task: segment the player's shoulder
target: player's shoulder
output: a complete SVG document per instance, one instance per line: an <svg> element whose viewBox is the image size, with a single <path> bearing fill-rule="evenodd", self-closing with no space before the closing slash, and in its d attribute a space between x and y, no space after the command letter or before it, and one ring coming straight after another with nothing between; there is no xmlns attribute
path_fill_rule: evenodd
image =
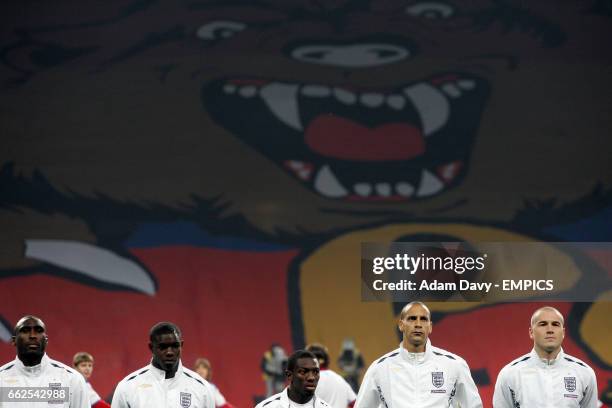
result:
<svg viewBox="0 0 612 408"><path fill-rule="evenodd" d="M594 375L594 370L585 362L573 356L567 354L563 354L562 358L565 365L569 366L582 373L588 375Z"/></svg>
<svg viewBox="0 0 612 408"><path fill-rule="evenodd" d="M393 350L385 354L374 361L371 366L374 367L378 367L400 358L400 352L399 348L394 350Z"/></svg>
<svg viewBox="0 0 612 408"><path fill-rule="evenodd" d="M507 363L498 373L498 380L514 374L519 372L524 369L528 369L533 366L531 364L534 358L531 353L527 353L516 358Z"/></svg>
<svg viewBox="0 0 612 408"><path fill-rule="evenodd" d="M77 378L81 378L82 376L80 373L73 368L59 361L49 358L48 361L49 366L58 371L62 374L66 374L73 375Z"/></svg>
<svg viewBox="0 0 612 408"><path fill-rule="evenodd" d="M431 346L431 351L433 356L437 359L451 365L463 365L467 366L467 362L460 356L456 354L436 346Z"/></svg>
<svg viewBox="0 0 612 408"><path fill-rule="evenodd" d="M331 404L330 404L326 401L323 399L316 397L314 398L316 398L313 405L314 405L315 408L317 407L324 408L331 408Z"/></svg>
<svg viewBox="0 0 612 408"><path fill-rule="evenodd" d="M181 372L182 370L183 379L195 386L200 387L211 392L213 391L213 386L209 383L202 377L198 373L183 366Z"/></svg>
<svg viewBox="0 0 612 408"><path fill-rule="evenodd" d="M150 366L148 365L132 372L123 378L119 383L119 385L123 384L127 384L129 385L134 384L138 382L143 379L150 370Z"/></svg>
<svg viewBox="0 0 612 408"><path fill-rule="evenodd" d="M15 369L16 364L15 360L12 360L0 366L0 375L2 375L10 372Z"/></svg>
<svg viewBox="0 0 612 408"><path fill-rule="evenodd" d="M281 400L281 398L282 392L277 394L276 394L269 397L265 399L256 405L255 408L262 408L264 407L269 408L273 408L277 407Z"/></svg>

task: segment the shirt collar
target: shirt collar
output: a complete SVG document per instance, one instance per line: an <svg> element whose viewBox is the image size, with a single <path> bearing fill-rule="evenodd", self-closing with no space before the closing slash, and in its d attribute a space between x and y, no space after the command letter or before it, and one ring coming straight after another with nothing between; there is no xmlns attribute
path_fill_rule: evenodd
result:
<svg viewBox="0 0 612 408"><path fill-rule="evenodd" d="M563 358L565 354L562 348L560 348L559 352L555 358L550 360L543 358L539 356L534 348L529 355L533 358L537 365L541 367L554 366L558 365L560 361L562 361Z"/></svg>
<svg viewBox="0 0 612 408"><path fill-rule="evenodd" d="M161 380L165 380L166 373L165 371L154 366L151 360L151 362L148 367L150 371L154 376L156 379ZM177 378L178 374L182 374L183 370L182 362L179 358L179 362L177 370L174 377L167 380L172 380L173 378Z"/></svg>
<svg viewBox="0 0 612 408"><path fill-rule="evenodd" d="M414 365L418 365L422 364L426 361L431 358L432 352L432 347L429 337L426 342L425 352L420 353L416 353L410 352L403 346L403 342L401 342L399 348L400 355L403 359L409 363Z"/></svg>
<svg viewBox="0 0 612 408"><path fill-rule="evenodd" d="M280 406L283 407L289 407L297 404L299 404L295 402L289 399L288 394L288 387L284 387L286 388L280 393ZM314 407L314 403L313 398L315 398L314 394L313 397L308 401L305 404L309 404L312 403ZM302 403L298 405L303 405Z"/></svg>
<svg viewBox="0 0 612 408"><path fill-rule="evenodd" d="M37 376L47 368L50 360L48 356L44 353L40 363L34 366L25 366L21 360L16 356L15 361L16 367L23 373L28 376Z"/></svg>

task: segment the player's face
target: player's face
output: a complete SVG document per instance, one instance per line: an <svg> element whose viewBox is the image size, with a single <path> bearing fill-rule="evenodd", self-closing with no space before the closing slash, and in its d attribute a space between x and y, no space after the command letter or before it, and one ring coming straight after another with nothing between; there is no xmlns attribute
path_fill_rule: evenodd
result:
<svg viewBox="0 0 612 408"><path fill-rule="evenodd" d="M536 351L551 353L559 349L563 341L565 329L564 329L561 317L555 311L544 309L537 314L534 322L530 329L530 338L533 339Z"/></svg>
<svg viewBox="0 0 612 408"><path fill-rule="evenodd" d="M93 370L93 362L87 361L83 361L76 366L77 371L78 371L83 375L85 379L89 379L91 377Z"/></svg>
<svg viewBox="0 0 612 408"><path fill-rule="evenodd" d="M166 333L164 334L158 335L150 345L153 356L153 365L165 371L170 372L176 371L180 357L183 343L174 333Z"/></svg>
<svg viewBox="0 0 612 408"><path fill-rule="evenodd" d="M422 305L414 304L408 309L402 319L400 319L398 326L400 331L403 333L404 345L410 352L423 352L425 349L425 345L432 330L432 325L428 311Z"/></svg>
<svg viewBox="0 0 612 408"><path fill-rule="evenodd" d="M41 320L34 318L29 318L19 322L16 328L15 335L13 339L13 343L16 347L18 355L20 359L37 359L41 358L45 351L47 343L47 338L45 325Z"/></svg>
<svg viewBox="0 0 612 408"><path fill-rule="evenodd" d="M297 360L296 368L287 375L290 383L290 386L295 393L305 396L313 396L319 380L319 365L317 360L305 357Z"/></svg>

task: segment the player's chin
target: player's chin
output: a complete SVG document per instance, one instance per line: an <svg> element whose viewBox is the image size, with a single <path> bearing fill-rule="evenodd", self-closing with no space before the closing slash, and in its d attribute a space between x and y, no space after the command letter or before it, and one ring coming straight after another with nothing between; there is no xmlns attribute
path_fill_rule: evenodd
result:
<svg viewBox="0 0 612 408"><path fill-rule="evenodd" d="M314 395L316 388L316 384L312 385L305 385L304 388L304 394L310 396Z"/></svg>

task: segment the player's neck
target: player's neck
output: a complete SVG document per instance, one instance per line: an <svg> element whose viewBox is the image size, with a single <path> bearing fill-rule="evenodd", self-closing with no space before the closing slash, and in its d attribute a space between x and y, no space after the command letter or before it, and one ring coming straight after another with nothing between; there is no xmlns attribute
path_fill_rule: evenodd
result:
<svg viewBox="0 0 612 408"><path fill-rule="evenodd" d="M410 343L406 340L405 339L402 343L403 348L407 350L408 352L413 353L424 353L426 350L426 343L425 343L418 345L414 345Z"/></svg>
<svg viewBox="0 0 612 408"><path fill-rule="evenodd" d="M534 348L536 352L536 353L541 359L549 361L554 360L556 359L561 349L560 347L551 351L550 352L544 349L543 349L536 346Z"/></svg>
<svg viewBox="0 0 612 408"><path fill-rule="evenodd" d="M169 370L157 363L158 362L153 361L152 365L157 368L165 372L165 379L173 378L175 375L178 369L178 364Z"/></svg>
<svg viewBox="0 0 612 408"><path fill-rule="evenodd" d="M19 356L20 361L22 362L24 366L28 367L32 367L40 364L42 360L42 355L26 355L22 356Z"/></svg>
<svg viewBox="0 0 612 408"><path fill-rule="evenodd" d="M287 393L290 400L298 404L304 404L311 400L313 397L313 395L309 395L301 394L297 392L290 387L290 388L287 389Z"/></svg>

